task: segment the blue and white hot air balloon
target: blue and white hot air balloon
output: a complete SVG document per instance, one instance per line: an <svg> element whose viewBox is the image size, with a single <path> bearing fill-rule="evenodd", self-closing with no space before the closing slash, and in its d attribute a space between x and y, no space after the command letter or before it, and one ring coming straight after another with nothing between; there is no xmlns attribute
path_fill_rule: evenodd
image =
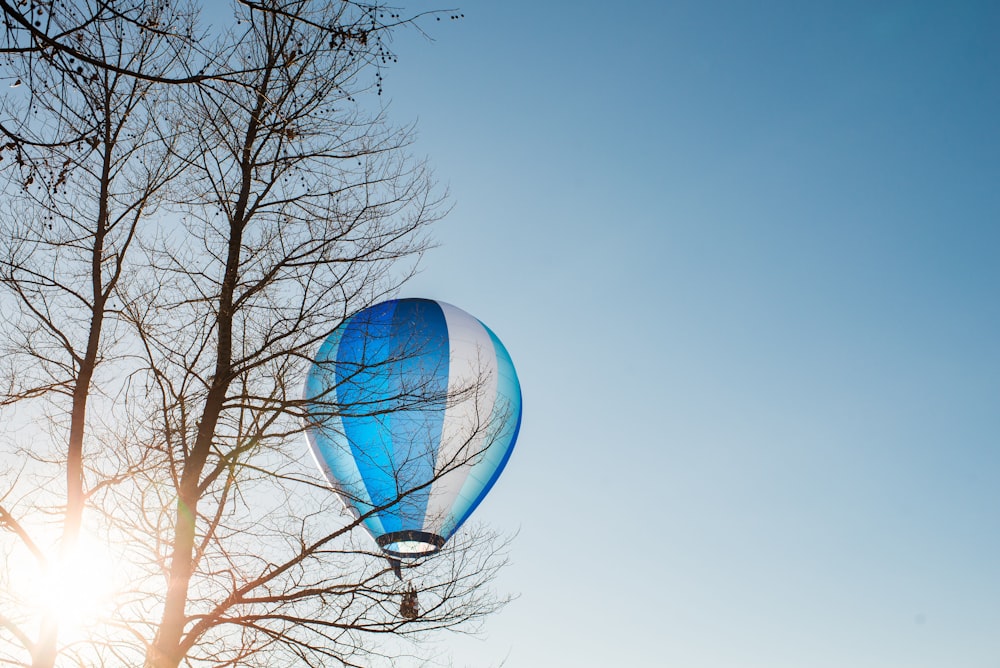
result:
<svg viewBox="0 0 1000 668"><path fill-rule="evenodd" d="M372 535L383 551L392 558L417 557L438 551L479 505L505 467L517 438L521 416L521 391L508 351L490 329L468 313L446 303L424 299L398 299L371 306L346 319L323 343L311 367L306 381L309 421L307 432L310 447L328 482Z"/></svg>

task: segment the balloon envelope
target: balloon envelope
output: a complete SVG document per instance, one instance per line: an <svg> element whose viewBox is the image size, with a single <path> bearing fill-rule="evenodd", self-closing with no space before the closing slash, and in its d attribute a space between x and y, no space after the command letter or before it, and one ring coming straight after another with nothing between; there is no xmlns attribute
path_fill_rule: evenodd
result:
<svg viewBox="0 0 1000 668"><path fill-rule="evenodd" d="M371 306L346 319L323 343L310 369L306 384L309 419L307 433L310 447L329 483L374 537L379 546L391 556L410 557L438 551L472 513L496 481L507 462L517 437L521 416L521 390L509 354L494 333L470 314L446 303L423 299L398 299Z"/></svg>

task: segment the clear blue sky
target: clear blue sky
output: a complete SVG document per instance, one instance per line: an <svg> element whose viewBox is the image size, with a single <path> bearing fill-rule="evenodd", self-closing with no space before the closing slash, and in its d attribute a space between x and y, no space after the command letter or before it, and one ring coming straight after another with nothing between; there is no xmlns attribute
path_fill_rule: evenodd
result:
<svg viewBox="0 0 1000 668"><path fill-rule="evenodd" d="M502 531L520 531L500 587L521 597L488 623L484 640L442 639L457 666L541 667L671 666L685 668L997 668L1000 664L1000 4L994 2L626 2L471 1L462 4L463 21L428 23L434 44L410 36L395 42L401 60L384 77L396 121L419 119L418 153L427 153L457 207L437 228L438 247L404 294L448 300L485 320L505 342L518 368L526 401L522 435L509 467L476 516Z"/></svg>

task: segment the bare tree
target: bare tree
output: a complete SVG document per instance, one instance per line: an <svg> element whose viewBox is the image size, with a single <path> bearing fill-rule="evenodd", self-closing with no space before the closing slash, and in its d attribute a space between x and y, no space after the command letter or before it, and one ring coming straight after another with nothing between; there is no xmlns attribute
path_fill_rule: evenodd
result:
<svg viewBox="0 0 1000 668"><path fill-rule="evenodd" d="M9 149L8 192L2 283L9 289L7 403L48 402L55 448L36 457L30 472L9 474L0 517L15 550L45 566L56 543L68 555L87 529L112 548L124 581L99 624L72 638L59 635L57 615L33 610L7 591L0 614L0 657L24 665L254 666L356 664L380 649L377 639L469 625L503 604L485 588L504 560L497 538L466 533L421 569L421 612L409 619L398 616L400 587L373 545L355 534L363 518L342 515L334 496L305 459L302 378L316 348L347 315L396 291L427 246L426 228L445 211L425 164L407 156L411 130L392 127L378 110L367 112L357 97L381 90L379 68L393 58L387 46L393 27L407 23L392 10L346 2L283 1L237 4L235 24L212 44L213 65L226 76L201 77L204 59L176 35L195 35L194 13L161 8L155 17L98 3L59 37L76 51L37 44L39 26L7 25L19 36L26 93ZM54 470L65 474L65 501L49 482ZM78 72L76 50L91 54ZM462 450L455 464L482 453ZM59 532L41 531L58 517ZM417 393L409 401L439 401Z"/></svg>
<svg viewBox="0 0 1000 668"><path fill-rule="evenodd" d="M84 448L89 408L96 388L105 388L96 375L108 356L115 357L108 338L114 296L140 223L156 212L160 190L179 172L170 156L171 135L157 132L159 113L151 83L105 69L86 71L60 53L19 64L32 69L19 73L27 83L22 97L6 100L5 113L16 120L21 142L8 142L7 201L0 279L14 297L7 327L9 378L6 403L40 396L66 415L68 435L55 460L64 469L66 496L60 547L64 554L73 550L79 534L85 501ZM180 57L174 46L126 21L104 21L77 35L77 49L116 63L154 73L169 71ZM36 666L53 665L58 630L51 614L43 618L38 639L29 646Z"/></svg>

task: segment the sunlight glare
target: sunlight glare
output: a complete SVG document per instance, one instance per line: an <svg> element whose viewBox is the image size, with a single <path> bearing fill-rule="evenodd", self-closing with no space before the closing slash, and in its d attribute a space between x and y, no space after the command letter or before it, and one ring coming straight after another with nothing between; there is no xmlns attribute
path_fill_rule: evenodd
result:
<svg viewBox="0 0 1000 668"><path fill-rule="evenodd" d="M38 578L33 587L36 602L44 611L53 615L63 633L72 634L96 622L108 608L115 592L113 561L107 550L96 541L81 536L80 542L69 553L52 560L46 569L38 573Z"/></svg>

